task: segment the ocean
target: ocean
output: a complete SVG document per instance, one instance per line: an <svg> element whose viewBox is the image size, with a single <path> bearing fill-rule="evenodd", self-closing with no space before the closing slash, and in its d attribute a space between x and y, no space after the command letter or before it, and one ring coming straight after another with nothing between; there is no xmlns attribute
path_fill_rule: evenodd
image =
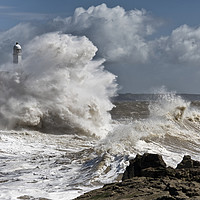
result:
<svg viewBox="0 0 200 200"><path fill-rule="evenodd" d="M27 129L21 130L8 130L0 131L0 170L0 188L1 190L0 199L17 199L17 197L30 196L36 198L41 197L51 199L72 199L86 192L100 187L104 184L116 181L120 181L122 174L128 164L128 160L132 158L137 154L142 154L146 152L161 154L168 166L175 167L182 159L183 155L189 155L196 160L200 160L200 103L199 99L192 102L187 101L175 94L166 94L153 101L141 100L141 95L137 95L139 100L120 100L113 102L116 107L111 111L113 122L113 131L109 133L105 138L100 139L80 133L60 134L55 134ZM194 94L189 96L194 99Z"/></svg>
<svg viewBox="0 0 200 200"><path fill-rule="evenodd" d="M138 154L149 153L157 153L162 155L164 160L168 166L175 167L182 159L184 154L190 155L195 160L200 160L200 100L199 95L180 95L162 88L153 95L137 95L129 94L117 96L116 76L104 69L104 60L93 60L97 49L86 37L78 37L57 33L52 33L37 37L24 48L26 53L21 64L17 66L8 63L0 67L0 177L0 199L5 200L28 199L36 199L43 198L55 200L71 200L88 191L101 187L105 184L121 180L122 175L130 160Z"/></svg>

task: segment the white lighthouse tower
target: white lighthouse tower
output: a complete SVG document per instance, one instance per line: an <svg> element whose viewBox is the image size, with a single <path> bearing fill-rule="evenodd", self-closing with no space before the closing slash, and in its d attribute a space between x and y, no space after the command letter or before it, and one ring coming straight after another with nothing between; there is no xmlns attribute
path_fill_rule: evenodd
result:
<svg viewBox="0 0 200 200"><path fill-rule="evenodd" d="M18 42L17 41L13 48L13 63L17 64L21 62L22 58L22 49Z"/></svg>

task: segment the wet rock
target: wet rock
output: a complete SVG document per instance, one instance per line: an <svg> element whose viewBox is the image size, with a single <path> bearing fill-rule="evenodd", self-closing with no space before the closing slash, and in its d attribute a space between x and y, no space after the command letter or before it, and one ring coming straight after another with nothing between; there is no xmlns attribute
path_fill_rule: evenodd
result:
<svg viewBox="0 0 200 200"><path fill-rule="evenodd" d="M183 160L181 161L182 162L177 165L177 169L189 168L193 168L193 159L192 161L191 156L187 155L186 154L183 158Z"/></svg>
<svg viewBox="0 0 200 200"><path fill-rule="evenodd" d="M137 176L142 177L140 176L151 177L158 177L165 174L166 165L161 156L157 154L151 154L145 153L143 156L139 155L137 155L135 159L130 161L130 164L126 169L123 175L122 180L130 179L131 178Z"/></svg>
<svg viewBox="0 0 200 200"><path fill-rule="evenodd" d="M200 162L199 161L195 161L191 159L191 156L187 155L186 154L183 158L183 160L177 165L177 169L181 169L185 168L183 169L188 168L196 168L200 167Z"/></svg>
<svg viewBox="0 0 200 200"><path fill-rule="evenodd" d="M130 161L130 165L126 169L123 175L122 182L119 182L105 185L103 188L96 190L90 192L77 198L77 200L88 200L92 199L107 200L119 200L117 199L126 200L188 200L200 200L200 162L192 160L190 156L184 156L180 164L178 164L176 169L170 167L166 167L166 165L161 156L156 154L145 154L143 155L137 155L135 159Z"/></svg>

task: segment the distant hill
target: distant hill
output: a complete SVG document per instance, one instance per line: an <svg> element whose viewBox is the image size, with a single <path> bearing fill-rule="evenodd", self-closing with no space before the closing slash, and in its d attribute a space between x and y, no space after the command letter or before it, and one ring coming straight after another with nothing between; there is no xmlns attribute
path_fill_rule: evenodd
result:
<svg viewBox="0 0 200 200"><path fill-rule="evenodd" d="M123 94L117 94L119 95L113 98L112 97L112 101L148 101L152 100L151 101L155 100L159 97L163 95L166 95L164 94L138 94L127 93ZM184 99L190 101L200 101L200 94L177 94L177 95L182 97Z"/></svg>

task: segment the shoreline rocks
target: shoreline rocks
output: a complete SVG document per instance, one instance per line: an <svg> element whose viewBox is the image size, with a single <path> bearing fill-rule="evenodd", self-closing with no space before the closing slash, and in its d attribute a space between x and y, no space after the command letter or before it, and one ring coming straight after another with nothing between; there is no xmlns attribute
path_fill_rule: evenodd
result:
<svg viewBox="0 0 200 200"><path fill-rule="evenodd" d="M167 166L163 160L161 155L155 154L150 154L146 153L143 155L137 155L134 159L130 161L130 165L126 169L122 178L122 182L120 182L104 185L104 187L90 192L83 195L75 199L78 200L90 200L95 199L116 200L120 199L125 200L188 200L186 199L195 200L200 200L200 162L192 160L191 157L187 155L183 157L183 160L179 163L175 169Z"/></svg>

